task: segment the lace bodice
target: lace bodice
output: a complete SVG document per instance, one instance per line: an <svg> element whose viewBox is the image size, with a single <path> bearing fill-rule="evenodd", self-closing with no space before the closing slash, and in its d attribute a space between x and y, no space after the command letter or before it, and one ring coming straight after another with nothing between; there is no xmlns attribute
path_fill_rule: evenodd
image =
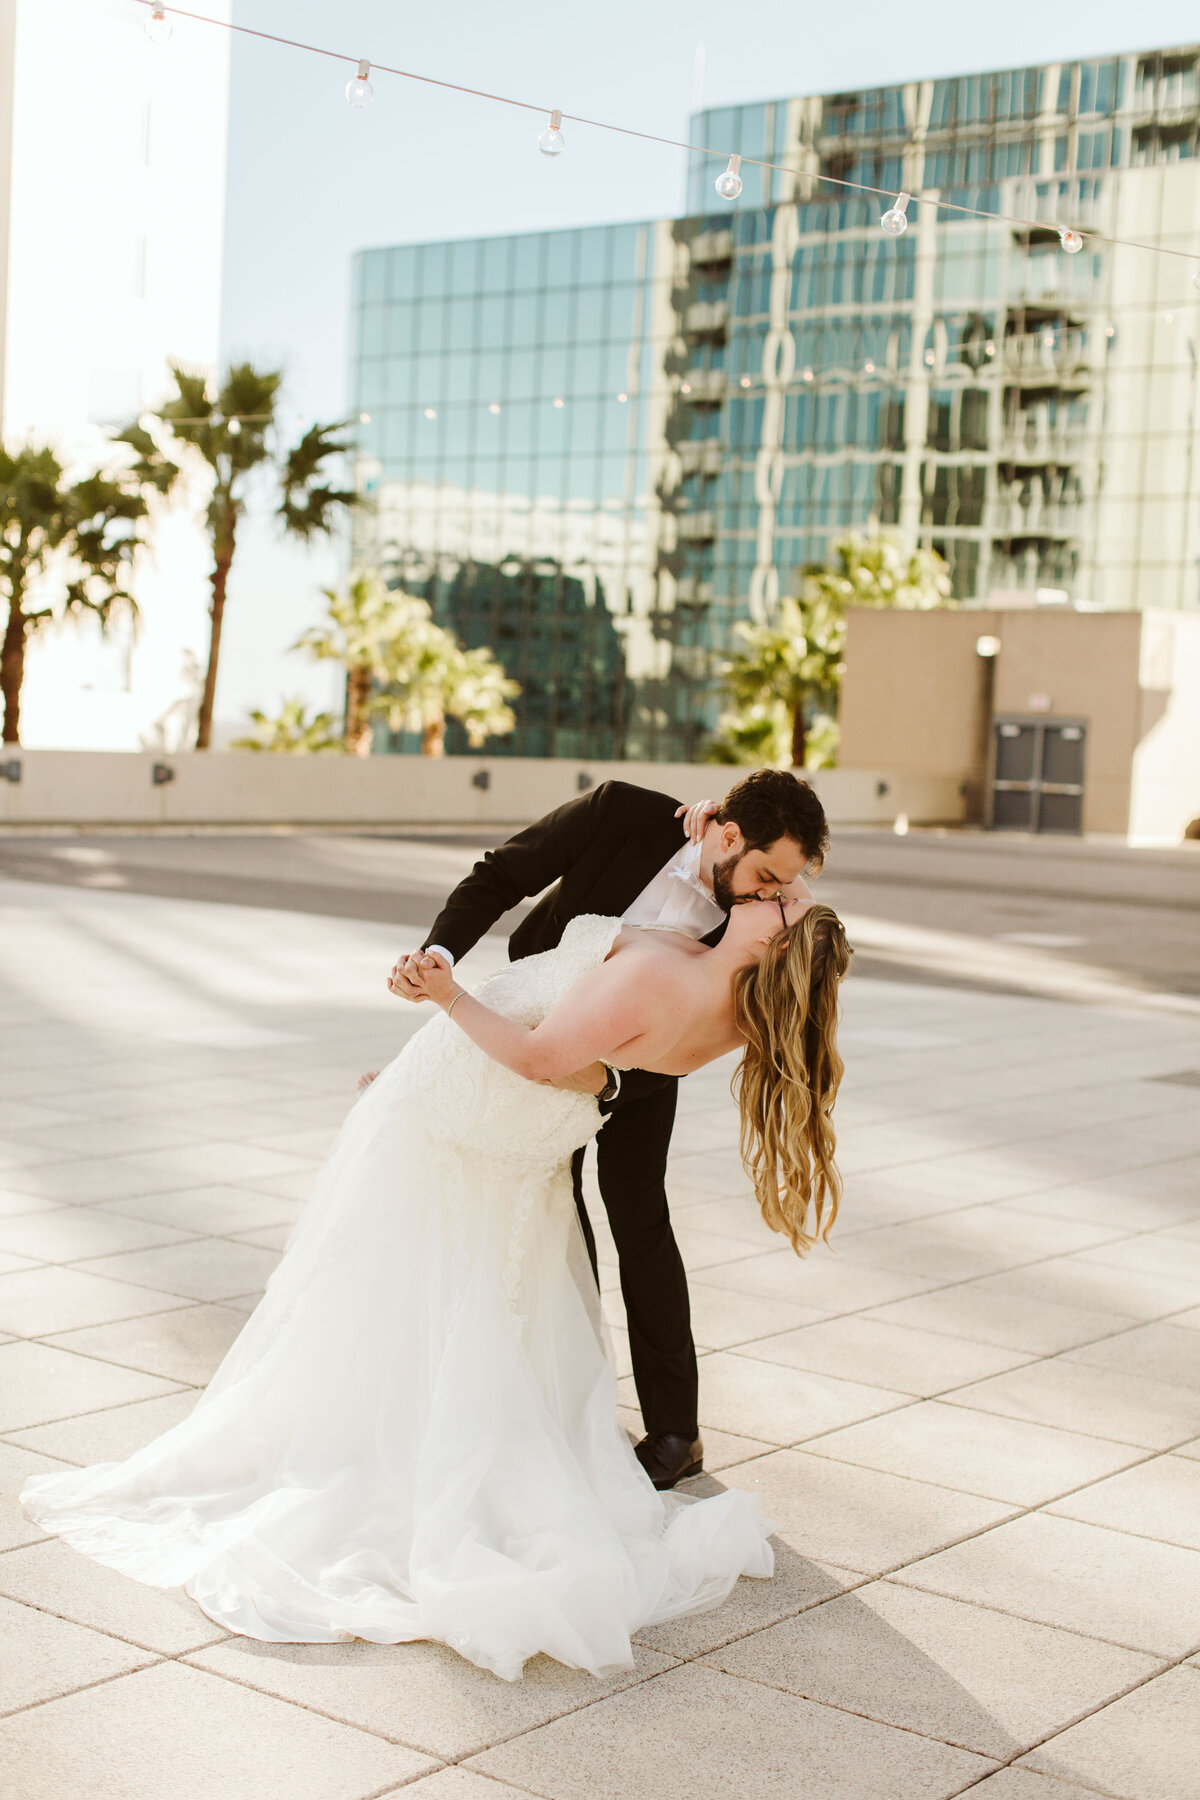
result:
<svg viewBox="0 0 1200 1800"><path fill-rule="evenodd" d="M482 1151L495 1160L546 1171L562 1163L598 1131L602 1118L595 1098L528 1081L486 1056L452 1020L439 1012L410 1041L391 1069L403 1092L421 1095L432 1127L449 1142ZM474 990L476 997L503 1016L531 1027L538 1025L585 972L603 962L622 926L620 919L584 913L569 921L558 948L516 961Z"/></svg>

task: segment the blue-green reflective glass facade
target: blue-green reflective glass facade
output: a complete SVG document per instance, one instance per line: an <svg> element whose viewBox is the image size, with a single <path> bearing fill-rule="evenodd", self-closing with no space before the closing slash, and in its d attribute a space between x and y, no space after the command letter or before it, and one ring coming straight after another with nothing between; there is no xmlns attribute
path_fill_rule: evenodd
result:
<svg viewBox="0 0 1200 1800"><path fill-rule="evenodd" d="M1190 263L1092 243L1064 255L1057 224L1124 237L1148 232L1195 255L1200 51L1183 49L710 111L692 122L692 140L721 154L692 160L689 215L677 220L365 251L355 260L354 409L362 415L360 477L379 499L358 551L433 604L469 645L488 642L523 686L517 734L488 748L518 755L691 758L719 712L718 665L741 620L762 618L846 529L892 524L946 556L960 600L1052 587L1099 606L1197 604L1191 354ZM877 221L888 200L839 191L829 177L919 195L902 238L885 238ZM767 171L745 162L739 200L719 202L711 185L729 151L782 165ZM1020 216L1023 226L964 216L955 205Z"/></svg>

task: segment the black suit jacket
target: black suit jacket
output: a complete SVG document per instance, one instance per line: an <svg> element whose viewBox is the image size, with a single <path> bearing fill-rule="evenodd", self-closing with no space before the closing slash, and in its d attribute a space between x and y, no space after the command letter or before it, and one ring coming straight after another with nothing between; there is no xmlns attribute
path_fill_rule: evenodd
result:
<svg viewBox="0 0 1200 1800"><path fill-rule="evenodd" d="M539 893L543 897L510 937L509 954L513 960L556 947L569 920L585 912L619 917L685 842L682 820L675 818L678 802L671 797L619 781L606 781L576 800L567 803L485 855L453 891L427 937L426 944L441 944L459 960L512 906ZM716 941L724 930L721 926L706 942Z"/></svg>

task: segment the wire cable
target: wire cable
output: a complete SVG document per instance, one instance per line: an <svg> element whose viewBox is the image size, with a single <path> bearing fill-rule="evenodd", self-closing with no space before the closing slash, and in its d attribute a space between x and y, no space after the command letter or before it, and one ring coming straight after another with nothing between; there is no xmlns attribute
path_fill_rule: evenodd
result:
<svg viewBox="0 0 1200 1800"><path fill-rule="evenodd" d="M172 5L163 8L170 15L219 28L251 38L359 67L359 57ZM416 72L371 62L372 72L389 75L470 97L547 116L555 109ZM912 201L967 216L1032 230L1059 232L1076 229L1063 221L1028 218L969 206L916 191ZM563 121L726 162L731 153L561 111ZM894 200L895 191L744 155L740 164L790 175L794 180L821 183L865 195ZM1085 241L1173 256L1197 265L1200 272L1200 252L1107 235L1090 229L1079 231ZM149 9L157 0L137 0ZM1025 179L1054 181L1055 175Z"/></svg>

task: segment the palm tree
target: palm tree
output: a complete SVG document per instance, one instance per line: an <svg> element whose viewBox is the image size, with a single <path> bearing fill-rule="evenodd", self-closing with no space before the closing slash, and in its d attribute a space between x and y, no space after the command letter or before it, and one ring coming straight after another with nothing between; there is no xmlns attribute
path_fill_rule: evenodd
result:
<svg viewBox="0 0 1200 1800"><path fill-rule="evenodd" d="M773 706L785 715L792 767L805 767L810 716L816 704L833 699L841 677L846 620L835 599L819 588L801 600L786 598L780 601L774 624L762 627L741 626L742 647L725 667L724 682L736 706L748 710Z"/></svg>
<svg viewBox="0 0 1200 1800"><path fill-rule="evenodd" d="M13 453L0 449L0 590L7 592L7 615L0 652L0 692L4 701L3 743L20 743L20 703L27 647L32 637L63 615L91 613L105 630L116 610L137 611L127 581L148 504L139 486L122 471L110 476L98 473L73 483L65 482L63 466L50 449L28 446Z"/></svg>
<svg viewBox="0 0 1200 1800"><path fill-rule="evenodd" d="M353 571L342 589L322 589L328 605L327 622L304 633L293 648L306 650L319 660L334 660L346 668L345 749L350 755L369 756L372 742L373 701L377 688L404 681L433 628L427 603L403 592L389 590L377 572L365 570Z"/></svg>
<svg viewBox="0 0 1200 1800"><path fill-rule="evenodd" d="M291 449L284 451L277 442L276 419L281 372L258 370L248 362L229 366L215 395L210 394L207 379L170 364L177 392L151 416L166 429L154 435L140 421L119 435L135 451L135 474L163 494L171 490L184 464L168 452L193 453L206 464L211 483L206 519L212 543L210 646L198 721L196 749L209 748L228 578L251 476L265 465L273 470L281 493L276 513L287 533L305 542L332 530L343 511L360 503L355 491L330 485L326 467L329 458L343 454L349 446L338 434L346 428L342 424L313 425Z"/></svg>
<svg viewBox="0 0 1200 1800"><path fill-rule="evenodd" d="M877 533L867 538L853 533L835 543L833 567L811 566L803 571L800 597L783 597L769 626L739 626L742 646L724 667L723 683L736 709L710 745L710 755L739 761L756 750L764 754L787 735L793 767L804 767L818 707L832 716L840 690L846 629L845 608L850 605L926 609L946 604L952 586L942 558L932 549L912 548L896 533Z"/></svg>
<svg viewBox="0 0 1200 1800"><path fill-rule="evenodd" d="M371 571L354 572L343 590L324 590L329 606L329 623L307 631L296 644L320 659L336 659L347 668L346 749L355 755L371 753L371 721L385 715L392 730L420 731L422 756L443 756L447 718L461 721L473 748L477 748L489 737L509 734L517 723L508 702L521 692L486 646L465 651L452 632L434 623L428 602L400 590L391 590Z"/></svg>
<svg viewBox="0 0 1200 1800"><path fill-rule="evenodd" d="M301 697L291 697L283 701L279 715L273 719L259 709L252 709L249 716L255 729L252 734L234 741L231 747L238 750L301 754L341 752L345 746L337 731L337 721L331 713L321 712L308 717L306 704Z"/></svg>

